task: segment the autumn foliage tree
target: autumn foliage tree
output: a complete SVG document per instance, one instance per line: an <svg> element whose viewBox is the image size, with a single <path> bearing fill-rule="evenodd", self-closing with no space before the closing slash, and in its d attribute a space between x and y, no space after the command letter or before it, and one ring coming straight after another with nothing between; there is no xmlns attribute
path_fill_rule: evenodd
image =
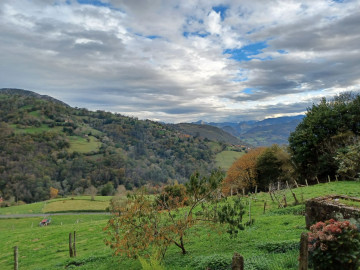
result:
<svg viewBox="0 0 360 270"><path fill-rule="evenodd" d="M266 148L261 147L250 150L247 154L242 156L232 164L227 173L227 176L224 181L222 189L225 194L237 193L243 189L248 190L255 186L257 177L257 171L256 166L258 157L264 152Z"/></svg>
<svg viewBox="0 0 360 270"><path fill-rule="evenodd" d="M181 249L182 254L188 253L185 247L190 228L197 224L204 222L210 224L223 223L229 226L228 231L233 234L244 228L242 224L242 216L244 212L241 202L238 200L228 202L220 196L220 189L223 178L222 172L218 171L213 171L209 177L205 177L201 176L197 173L193 174L188 182L185 186L186 190L184 195L182 187L164 189L163 193L154 199L154 198L143 193L135 195L129 195L126 202L118 203L112 200L111 207L112 216L105 229L108 233L109 238L105 241L114 251L115 255L125 255L129 257L136 257L150 247L154 247L159 252L158 256L163 258L169 245L174 245ZM174 192L174 190L181 190L181 192ZM225 200L220 205L221 200ZM176 193L176 197L172 196Z"/></svg>
<svg viewBox="0 0 360 270"><path fill-rule="evenodd" d="M57 197L59 190L55 188L51 187L50 188L50 198L52 199Z"/></svg>

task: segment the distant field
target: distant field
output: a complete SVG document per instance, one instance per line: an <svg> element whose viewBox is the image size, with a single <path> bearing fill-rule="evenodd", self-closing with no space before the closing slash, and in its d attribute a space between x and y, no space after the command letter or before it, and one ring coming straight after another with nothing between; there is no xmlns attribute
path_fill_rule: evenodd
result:
<svg viewBox="0 0 360 270"><path fill-rule="evenodd" d="M57 127L51 128L47 125L46 124L42 124L40 127L22 128L18 128L17 125L13 124L14 125L10 125L14 130L15 128L15 133L20 134L20 133L35 134L44 132L49 131L54 131L58 132L62 130L62 127Z"/></svg>
<svg viewBox="0 0 360 270"><path fill-rule="evenodd" d="M98 151L101 145L101 142L96 138L92 136L88 136L89 142L86 138L78 136L69 136L70 143L70 147L69 151L72 152L86 153L94 151Z"/></svg>
<svg viewBox="0 0 360 270"><path fill-rule="evenodd" d="M47 203L45 205L43 209L44 214L45 213L54 212L82 211L105 211L105 210L109 205L109 201L101 201L81 200L61 200L63 201L58 201Z"/></svg>
<svg viewBox="0 0 360 270"><path fill-rule="evenodd" d="M245 152L230 151L226 150L221 152L216 155L216 162L217 166L218 166L224 169L224 170L228 170L230 167L234 162L235 161L243 155L244 155Z"/></svg>
<svg viewBox="0 0 360 270"><path fill-rule="evenodd" d="M90 196L74 196L72 197L64 198L60 198L47 201L10 207L0 208L0 215L21 214L38 214L50 212L55 212L78 211L104 211L109 206L109 202L113 196L95 196L95 200L92 202Z"/></svg>

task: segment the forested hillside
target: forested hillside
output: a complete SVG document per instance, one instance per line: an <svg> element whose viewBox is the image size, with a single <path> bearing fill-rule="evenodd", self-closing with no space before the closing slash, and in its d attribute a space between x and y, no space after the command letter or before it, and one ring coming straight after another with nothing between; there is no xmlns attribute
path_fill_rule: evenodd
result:
<svg viewBox="0 0 360 270"><path fill-rule="evenodd" d="M143 121L133 118L101 111L92 112L85 109L72 108L60 101L28 91L7 89L1 89L0 94L0 196L30 202L48 199L50 187L58 189L60 194L82 193L92 186L96 187L103 195L111 194L119 185L124 185L128 190L148 183L154 185L176 180L183 183L194 171L209 171L214 167L215 153L208 140L183 134L170 126L147 120Z"/></svg>

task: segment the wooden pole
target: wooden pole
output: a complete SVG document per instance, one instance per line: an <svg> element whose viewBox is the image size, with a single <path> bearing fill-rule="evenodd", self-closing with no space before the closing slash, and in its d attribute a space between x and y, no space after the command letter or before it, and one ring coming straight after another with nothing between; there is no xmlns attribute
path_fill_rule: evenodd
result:
<svg viewBox="0 0 360 270"><path fill-rule="evenodd" d="M283 196L284 206L285 207L287 207L287 201L285 193Z"/></svg>
<svg viewBox="0 0 360 270"><path fill-rule="evenodd" d="M305 232L301 234L300 249L299 267L299 270L308 270L308 239L307 232L306 234Z"/></svg>
<svg viewBox="0 0 360 270"><path fill-rule="evenodd" d="M255 190L255 194L257 194L257 188L258 188L256 184Z"/></svg>
<svg viewBox="0 0 360 270"><path fill-rule="evenodd" d="M73 241L74 239L73 244L73 256L76 257L76 231L74 231L74 237Z"/></svg>
<svg viewBox="0 0 360 270"><path fill-rule="evenodd" d="M278 190L280 190L280 181L278 181Z"/></svg>
<svg viewBox="0 0 360 270"><path fill-rule="evenodd" d="M338 175L335 175L336 181L337 183L338 179Z"/></svg>
<svg viewBox="0 0 360 270"><path fill-rule="evenodd" d="M265 200L264 204L264 208L263 212L265 215L266 210L266 206L267 204Z"/></svg>
<svg viewBox="0 0 360 270"><path fill-rule="evenodd" d="M232 259L232 268L230 269L235 270L244 270L244 259L240 254L235 252Z"/></svg>
<svg viewBox="0 0 360 270"><path fill-rule="evenodd" d="M249 195L249 225L251 225L251 198Z"/></svg>
<svg viewBox="0 0 360 270"><path fill-rule="evenodd" d="M299 187L296 180L294 180L296 187L299 188Z"/></svg>
<svg viewBox="0 0 360 270"><path fill-rule="evenodd" d="M299 203L295 194L290 187L287 181L286 180L287 187L291 192L293 196L295 201L295 205L298 205Z"/></svg>
<svg viewBox="0 0 360 270"><path fill-rule="evenodd" d="M319 184L319 180L317 176L316 175L317 184Z"/></svg>
<svg viewBox="0 0 360 270"><path fill-rule="evenodd" d="M305 181L307 187L308 185L307 179L306 178Z"/></svg>
<svg viewBox="0 0 360 270"><path fill-rule="evenodd" d="M328 180L329 184L331 181L330 180L330 176L328 174Z"/></svg>
<svg viewBox="0 0 360 270"><path fill-rule="evenodd" d="M18 248L16 245L14 248L14 270L18 270Z"/></svg>
<svg viewBox="0 0 360 270"><path fill-rule="evenodd" d="M70 257L73 257L72 240L72 233L69 233L69 253Z"/></svg>
<svg viewBox="0 0 360 270"><path fill-rule="evenodd" d="M242 189L243 195L244 197L245 195L245 188Z"/></svg>

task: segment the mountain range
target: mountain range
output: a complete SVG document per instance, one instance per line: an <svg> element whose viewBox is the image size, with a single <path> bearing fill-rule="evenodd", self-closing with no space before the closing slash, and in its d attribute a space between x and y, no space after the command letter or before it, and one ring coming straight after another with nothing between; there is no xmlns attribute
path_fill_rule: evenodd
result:
<svg viewBox="0 0 360 270"><path fill-rule="evenodd" d="M295 130L296 126L301 122L305 115L298 115L296 116L287 116L275 118L269 118L259 121L253 120L238 122L228 122L216 123L212 122L208 123L201 121L196 122L193 124L204 125L208 125L220 128L230 134L244 142L253 146L269 146L273 144L278 144L280 145L288 143L288 138L291 132Z"/></svg>

